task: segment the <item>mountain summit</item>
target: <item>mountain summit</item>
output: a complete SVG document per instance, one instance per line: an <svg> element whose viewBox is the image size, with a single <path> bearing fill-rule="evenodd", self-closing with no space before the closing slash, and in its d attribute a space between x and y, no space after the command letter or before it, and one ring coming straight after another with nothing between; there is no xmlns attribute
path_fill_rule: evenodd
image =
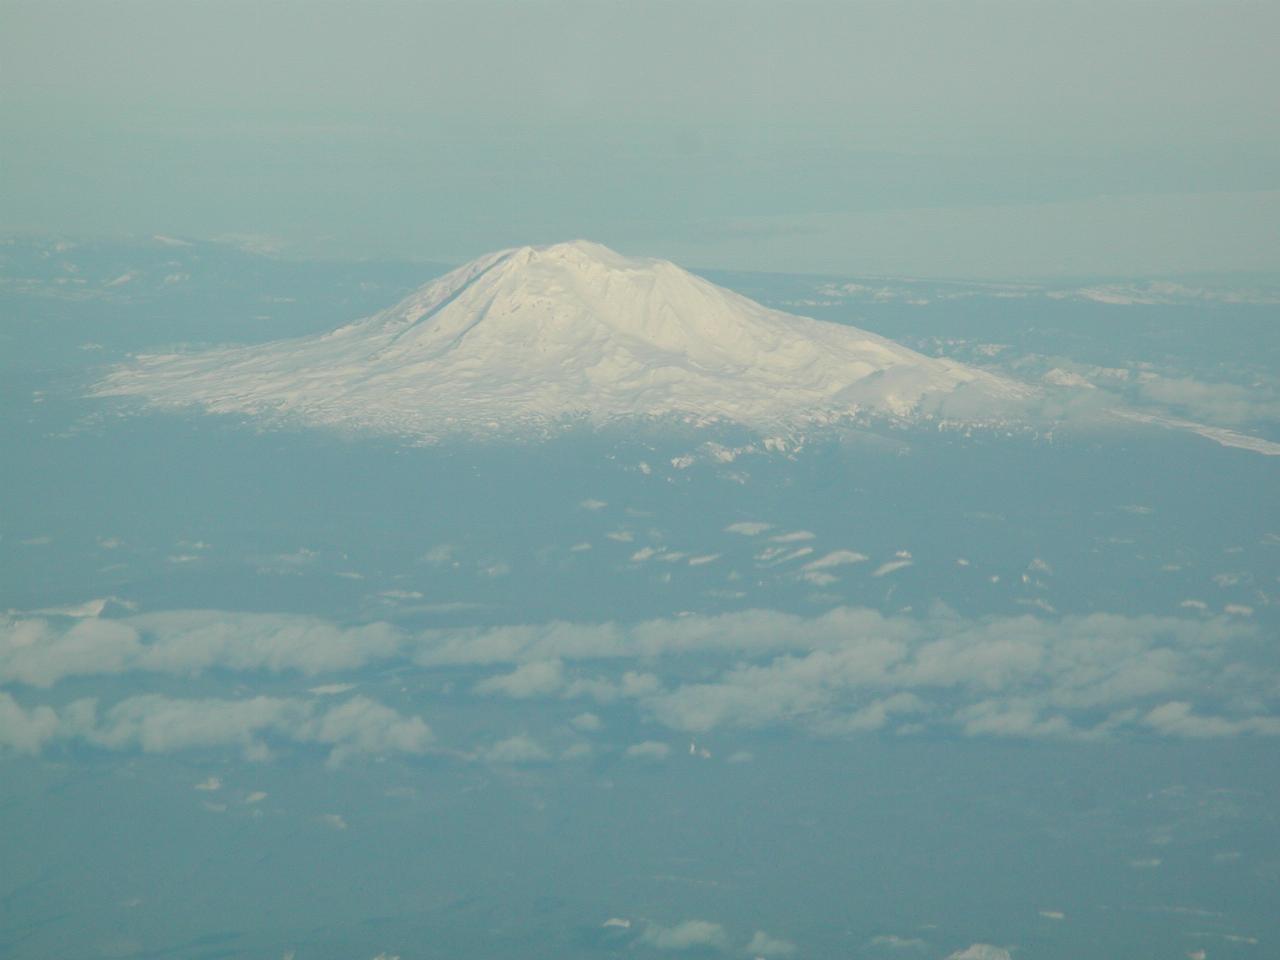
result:
<svg viewBox="0 0 1280 960"><path fill-rule="evenodd" d="M625 257L597 243L579 242L516 248L481 257L424 286L385 311L320 336L196 353L140 356L99 384L99 395L139 396L158 406L198 405L210 411L290 418L310 423L436 439L452 434L500 434L583 421L596 425L629 418L671 418L690 423L730 422L758 430L790 431L872 415L908 421L920 418L987 419L1029 394L1028 388L957 362L931 358L864 330L775 311L662 260Z"/></svg>

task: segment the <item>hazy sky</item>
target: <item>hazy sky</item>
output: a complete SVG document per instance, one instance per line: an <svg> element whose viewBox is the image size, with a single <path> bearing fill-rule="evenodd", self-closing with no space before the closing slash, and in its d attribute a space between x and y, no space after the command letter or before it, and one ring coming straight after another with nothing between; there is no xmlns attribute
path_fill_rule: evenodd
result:
<svg viewBox="0 0 1280 960"><path fill-rule="evenodd" d="M0 230L250 236L273 239L293 253L462 259L501 246L585 236L637 253L666 255L694 266L987 277L1240 271L1280 273L1280 58L1280 4L1272 3L602 3L394 3L17 3L0 1Z"/></svg>

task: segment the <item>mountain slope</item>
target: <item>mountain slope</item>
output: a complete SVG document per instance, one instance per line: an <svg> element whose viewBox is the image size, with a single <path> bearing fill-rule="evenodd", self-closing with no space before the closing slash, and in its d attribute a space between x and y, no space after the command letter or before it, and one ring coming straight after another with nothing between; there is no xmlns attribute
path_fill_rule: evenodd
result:
<svg viewBox="0 0 1280 960"><path fill-rule="evenodd" d="M867 331L774 311L661 260L626 258L598 244L580 242L506 250L477 259L422 287L392 308L322 336L189 354L140 356L98 385L100 396L139 396L158 406L200 405L208 411L291 418L310 423L436 439L450 434L505 433L582 421L597 425L628 418L672 418L693 423L729 422L760 430L794 430L869 415L903 419L942 417L972 421L997 417L1030 395L1029 388L957 362L930 358Z"/></svg>

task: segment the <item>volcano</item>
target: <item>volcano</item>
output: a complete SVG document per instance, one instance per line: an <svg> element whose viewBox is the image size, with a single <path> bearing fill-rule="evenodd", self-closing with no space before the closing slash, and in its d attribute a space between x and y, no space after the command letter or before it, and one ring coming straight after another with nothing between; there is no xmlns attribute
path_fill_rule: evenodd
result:
<svg viewBox="0 0 1280 960"><path fill-rule="evenodd" d="M394 306L324 335L191 353L138 356L98 384L97 395L138 397L157 407L186 407L433 441L455 435L503 435L543 431L574 423L596 426L636 419L702 425L728 423L759 432L789 432L870 419L979 421L997 419L1032 394L1030 388L961 363L926 356L865 330L775 311L662 260L625 257L599 244L579 241L505 250L475 260L423 286Z"/></svg>

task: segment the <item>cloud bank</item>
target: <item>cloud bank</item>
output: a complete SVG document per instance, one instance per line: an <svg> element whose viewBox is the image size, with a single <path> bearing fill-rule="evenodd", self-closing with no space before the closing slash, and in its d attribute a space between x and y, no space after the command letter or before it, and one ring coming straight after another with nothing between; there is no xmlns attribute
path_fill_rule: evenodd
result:
<svg viewBox="0 0 1280 960"><path fill-rule="evenodd" d="M154 694L131 696L102 711L94 699L79 699L59 709L41 705L26 709L7 693L0 691L0 745L21 753L35 754L53 740L77 741L110 750L139 750L146 753L162 754L195 749L239 748L250 761L270 758L272 743L312 744L329 748L329 763L335 765L352 755L423 754L431 746L432 732L419 716L407 717L368 698L358 696L323 711L311 700L260 696L242 699L177 699Z"/></svg>
<svg viewBox="0 0 1280 960"><path fill-rule="evenodd" d="M203 672L329 674L345 680L370 665L464 673L471 697L534 704L585 700L589 709L633 711L643 722L684 733L793 727L824 737L879 731L990 737L1102 737L1120 735L1200 738L1280 735L1280 676L1259 627L1245 618L1114 615L963 617L940 605L925 615L887 615L867 608L839 607L814 617L761 609L620 623L547 623L408 632L384 623L342 627L313 617L195 611L100 619L34 616L0 619L0 687L21 692L26 706L8 694L0 703L4 744L26 753L67 734L71 706L58 708L28 702L38 692L71 678L118 675L192 676ZM79 732L101 746L147 750L229 743L255 748L266 735L328 745L337 759L349 752L414 753L425 744L430 731L361 696L321 710L310 699L264 698L200 702L203 729L180 702L146 694L112 705ZM527 744L495 745L494 760L534 760ZM331 682L309 689L326 692L326 705L351 687Z"/></svg>

